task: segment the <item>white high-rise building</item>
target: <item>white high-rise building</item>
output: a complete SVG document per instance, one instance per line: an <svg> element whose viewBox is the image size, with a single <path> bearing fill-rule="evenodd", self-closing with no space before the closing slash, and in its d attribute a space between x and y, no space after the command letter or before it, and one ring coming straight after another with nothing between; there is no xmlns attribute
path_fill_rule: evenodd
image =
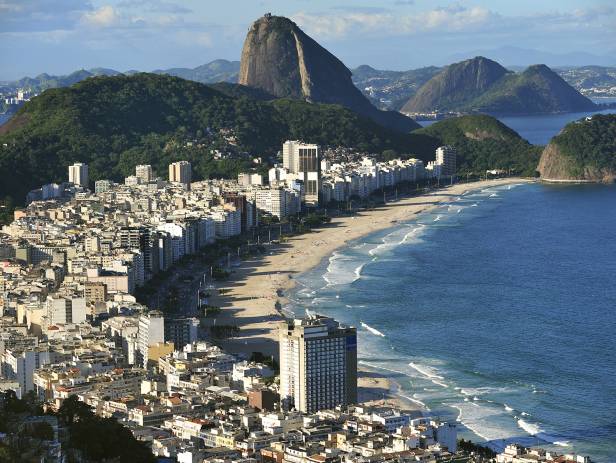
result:
<svg viewBox="0 0 616 463"><path fill-rule="evenodd" d="M190 162L186 161L179 161L173 163L169 165L169 181L175 183L179 183L190 186L191 181L192 177L192 171Z"/></svg>
<svg viewBox="0 0 616 463"><path fill-rule="evenodd" d="M137 346L142 366L147 368L149 347L160 343L164 343L165 339L164 332L164 317L162 312L158 311L150 311L150 312L140 315L139 320Z"/></svg>
<svg viewBox="0 0 616 463"><path fill-rule="evenodd" d="M279 329L280 369L280 394L283 407L293 407L301 412L311 413L325 409L330 409L340 405L347 405L357 402L357 334L355 328L342 326L332 318L315 315L311 315L306 318L286 321L282 323Z"/></svg>
<svg viewBox="0 0 616 463"><path fill-rule="evenodd" d="M64 324L78 324L86 321L86 301L84 297L71 297L57 296L48 296L46 302L46 312L49 325Z"/></svg>
<svg viewBox="0 0 616 463"><path fill-rule="evenodd" d="M441 146L436 149L436 164L441 166L440 174L443 176L451 176L456 174L456 150L451 146Z"/></svg>
<svg viewBox="0 0 616 463"><path fill-rule="evenodd" d="M89 182L88 173L88 165L83 163L76 163L68 167L69 182L74 184L78 186L87 187Z"/></svg>
<svg viewBox="0 0 616 463"><path fill-rule="evenodd" d="M321 188L320 147L315 144L305 144L298 141L286 141L283 145L283 167L287 169L291 174L295 174L294 178L303 182L304 187L303 200L307 205L317 205L319 202L319 193Z"/></svg>
<svg viewBox="0 0 616 463"><path fill-rule="evenodd" d="M143 183L147 183L153 180L153 173L151 165L137 165L135 168L135 176Z"/></svg>

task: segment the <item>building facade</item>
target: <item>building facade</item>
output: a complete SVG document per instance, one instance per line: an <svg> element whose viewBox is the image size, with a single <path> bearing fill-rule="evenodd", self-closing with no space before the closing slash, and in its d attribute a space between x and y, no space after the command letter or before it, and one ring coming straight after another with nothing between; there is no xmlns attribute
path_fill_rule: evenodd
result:
<svg viewBox="0 0 616 463"><path fill-rule="evenodd" d="M331 409L339 405L347 405L357 402L357 334L355 328L343 326L331 318L315 315L302 319L290 320L281 324L279 331L280 365L280 394L283 407L290 408L309 413L325 409Z"/></svg>
<svg viewBox="0 0 616 463"><path fill-rule="evenodd" d="M76 163L68 167L69 182L75 185L85 187L87 188L89 180L88 173L88 165L83 163Z"/></svg>

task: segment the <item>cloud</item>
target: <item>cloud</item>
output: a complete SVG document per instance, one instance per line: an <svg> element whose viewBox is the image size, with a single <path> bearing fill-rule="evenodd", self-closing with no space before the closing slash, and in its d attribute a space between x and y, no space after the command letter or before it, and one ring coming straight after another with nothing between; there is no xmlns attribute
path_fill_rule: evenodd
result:
<svg viewBox="0 0 616 463"><path fill-rule="evenodd" d="M489 35L494 38L508 34L522 36L529 32L540 34L562 32L591 31L595 33L612 34L616 31L614 24L615 9L609 6L601 6L564 12L553 11L536 13L523 16L505 16L493 10L480 6L467 6L461 3L454 3L446 7L440 7L409 13L387 10L368 12L361 9L341 9L336 15L301 11L291 16L293 20L310 34L326 39L344 39L361 35L365 37L411 36L422 34L437 34L441 37L451 37L461 33L472 33L478 36ZM408 2L397 0L395 4Z"/></svg>
<svg viewBox="0 0 616 463"><path fill-rule="evenodd" d="M71 29L85 12L94 10L89 0L67 0L63 1L45 0L0 0L0 33L13 32L35 32Z"/></svg>
<svg viewBox="0 0 616 463"><path fill-rule="evenodd" d="M123 9L137 9L142 12L146 11L149 12L161 12L177 14L185 14L192 13L192 10L179 4L162 0L123 0L117 4L117 7Z"/></svg>
<svg viewBox="0 0 616 463"><path fill-rule="evenodd" d="M451 32L469 30L475 30L481 26L487 26L490 22L498 19L499 15L483 7L467 7L457 4L450 7L427 10L411 14L399 14L387 11L369 13L361 11L350 11L335 15L300 12L292 16L295 22L304 27L310 32L320 36L336 38L343 38L350 35L362 34L413 35L438 30L445 32Z"/></svg>
<svg viewBox="0 0 616 463"><path fill-rule="evenodd" d="M96 27L108 27L112 26L117 25L120 20L120 16L116 10L110 5L105 5L100 8L91 12L87 12L83 14L82 19L85 24L90 25Z"/></svg>

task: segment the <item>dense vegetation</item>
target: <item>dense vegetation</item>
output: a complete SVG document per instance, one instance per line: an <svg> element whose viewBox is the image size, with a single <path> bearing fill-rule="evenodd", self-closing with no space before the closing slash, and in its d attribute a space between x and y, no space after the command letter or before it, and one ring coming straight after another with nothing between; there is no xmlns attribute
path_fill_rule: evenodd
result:
<svg viewBox="0 0 616 463"><path fill-rule="evenodd" d="M0 128L0 199L10 195L19 203L28 191L45 183L65 181L67 166L76 161L89 163L91 181L103 178L119 180L133 173L135 164L150 163L159 175L165 177L168 163L181 159L192 161L194 178L231 177L250 167L252 157L276 155L285 139L302 139L326 145L341 145L378 153L386 149L395 149L403 154L411 152L424 157L432 155L426 148L431 145L425 136L394 132L337 105L312 104L294 100L259 101L245 96L231 97L205 85L169 76L149 74L136 74L132 76L98 77L90 78L69 88L51 89L30 101L8 122ZM227 154L226 159L216 160L213 153L217 150Z"/></svg>
<svg viewBox="0 0 616 463"><path fill-rule="evenodd" d="M592 110L596 107L592 102L566 83L562 78L545 65L536 65L528 68L521 73L506 75L502 78L485 93L478 98L469 103L465 109L471 109L494 113L544 113L570 111Z"/></svg>
<svg viewBox="0 0 616 463"><path fill-rule="evenodd" d="M460 176L467 173L482 174L487 170L500 169L525 176L534 176L540 155L540 148L532 145L522 138L514 131L491 116L479 115L474 115L447 119L417 131L439 140L439 144L445 144L454 146L458 152L457 167Z"/></svg>
<svg viewBox="0 0 616 463"><path fill-rule="evenodd" d="M148 447L135 439L130 430L111 418L102 418L94 414L87 404L78 401L77 396L71 396L64 401L57 414L47 414L56 417L63 431L59 433L58 438L69 461L99 462L108 461L139 463L148 463L156 461ZM54 429L43 419L37 422L36 417L43 417L43 411L33 394L29 394L23 399L18 399L12 390L0 395L0 432L8 434L0 445L0 463L20 461L43 461L48 442L54 439Z"/></svg>
<svg viewBox="0 0 616 463"><path fill-rule="evenodd" d="M569 167L570 173L574 176L581 176L584 170L589 167L595 170L616 172L616 115L595 115L590 119L569 123L562 132L551 140L570 161Z"/></svg>

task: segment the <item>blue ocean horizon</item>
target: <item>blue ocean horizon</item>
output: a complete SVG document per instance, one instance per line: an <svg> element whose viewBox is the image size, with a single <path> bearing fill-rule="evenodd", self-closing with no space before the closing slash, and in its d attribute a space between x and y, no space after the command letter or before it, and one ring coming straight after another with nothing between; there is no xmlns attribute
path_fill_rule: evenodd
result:
<svg viewBox="0 0 616 463"><path fill-rule="evenodd" d="M603 185L554 186L539 184L522 184L473 190L471 183L466 194L451 197L436 208L386 230L363 237L325 259L317 268L298 277L289 308L299 314L306 309L335 317L341 321L358 327L360 364L385 371L401 386L400 393L428 408L430 415L461 423L462 435L501 450L509 441L586 454L598 462L614 461L616 450L616 360L611 351L616 315L616 259L616 215L612 206L616 203L616 187Z"/></svg>

